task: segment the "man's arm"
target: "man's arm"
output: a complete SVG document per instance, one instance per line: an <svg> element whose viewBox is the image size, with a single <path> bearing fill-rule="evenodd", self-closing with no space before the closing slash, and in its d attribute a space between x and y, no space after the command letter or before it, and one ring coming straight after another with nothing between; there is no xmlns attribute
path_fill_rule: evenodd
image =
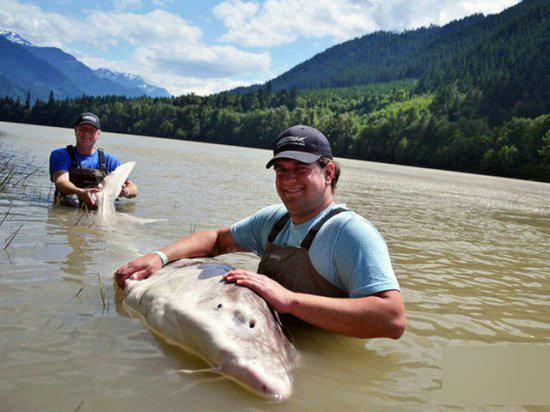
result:
<svg viewBox="0 0 550 412"><path fill-rule="evenodd" d="M168 258L169 262L184 258L211 257L227 253L234 252L246 251L237 244L231 236L229 227L225 227L220 229L200 232L184 237L168 246L160 249ZM156 271L162 268L162 262L159 256L153 253L149 253L126 264L117 269L115 273L117 283L119 287L124 288L126 279L130 277L133 279L138 280L146 278Z"/></svg>
<svg viewBox="0 0 550 412"><path fill-rule="evenodd" d="M93 195L101 190L97 188L83 189L79 188L72 183L69 179L69 172L62 170L55 172L52 178L58 192L64 195L76 194L84 203L90 206L95 206L95 199Z"/></svg>
<svg viewBox="0 0 550 412"><path fill-rule="evenodd" d="M406 326L406 316L402 299L399 291L385 291L370 296L358 298L332 298L303 294L296 295L291 301L289 307L289 313L307 322L336 333L361 338L369 338L386 337L397 339L403 334Z"/></svg>
<svg viewBox="0 0 550 412"><path fill-rule="evenodd" d="M249 288L261 296L276 310L281 313L291 314L304 321L332 332L354 337L365 338L387 337L397 339L402 335L406 326L406 314L400 292L392 290L378 293L370 296L358 298L334 298L293 292L285 288L275 281L263 275L243 270L234 270L225 275L226 280Z"/></svg>

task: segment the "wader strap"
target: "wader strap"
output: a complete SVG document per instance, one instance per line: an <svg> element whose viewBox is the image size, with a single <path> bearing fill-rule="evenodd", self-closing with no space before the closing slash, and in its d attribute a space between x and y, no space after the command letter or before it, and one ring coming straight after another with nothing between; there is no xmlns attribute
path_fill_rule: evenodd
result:
<svg viewBox="0 0 550 412"><path fill-rule="evenodd" d="M308 251L315 237L320 229L323 225L325 223L331 218L339 213L347 211L347 209L342 208L338 208L330 211L318 222L309 230L307 235L302 241L300 246Z"/></svg>
<svg viewBox="0 0 550 412"><path fill-rule="evenodd" d="M290 218L290 214L288 212L284 215L274 224L270 233L267 240L268 243L273 243L276 237L284 227Z"/></svg>
<svg viewBox="0 0 550 412"><path fill-rule="evenodd" d="M74 168L81 168L81 166L79 162L77 160L76 155L74 150L74 146L70 145L67 145L66 148L68 152L71 159L71 167Z"/></svg>
<svg viewBox="0 0 550 412"><path fill-rule="evenodd" d="M74 147L73 145L67 145L66 148L68 152L71 159L71 167L74 168L81 168L80 164L77 160ZM107 171L105 157L104 153L102 149L98 149L98 151L99 169L106 172Z"/></svg>
<svg viewBox="0 0 550 412"><path fill-rule="evenodd" d="M102 149L98 149L99 167L100 170L107 171L104 153Z"/></svg>

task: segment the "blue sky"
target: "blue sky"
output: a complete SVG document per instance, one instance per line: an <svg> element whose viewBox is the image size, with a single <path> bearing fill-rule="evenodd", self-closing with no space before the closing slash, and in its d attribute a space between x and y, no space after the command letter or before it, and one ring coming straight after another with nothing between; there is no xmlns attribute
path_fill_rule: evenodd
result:
<svg viewBox="0 0 550 412"><path fill-rule="evenodd" d="M207 94L271 79L327 48L347 40L380 30L402 31L432 24L442 25L452 20L476 13L492 14L518 3L518 0L269 0L262 1L230 0L215 1L209 0L101 0L79 1L58 0L44 1L20 0L0 0L0 28L14 31L37 46L58 46L93 68L104 67L118 71L138 74L150 83L164 87L175 95L187 93Z"/></svg>

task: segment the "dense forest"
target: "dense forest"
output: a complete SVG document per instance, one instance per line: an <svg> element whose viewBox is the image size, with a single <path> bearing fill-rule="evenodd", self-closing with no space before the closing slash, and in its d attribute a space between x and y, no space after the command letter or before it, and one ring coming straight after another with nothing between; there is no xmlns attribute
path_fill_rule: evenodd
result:
<svg viewBox="0 0 550 412"><path fill-rule="evenodd" d="M550 114L533 117L513 117L497 125L491 126L487 117L480 114L480 105L483 101L483 92L477 87L463 93L456 84L441 86L432 92L418 93L418 82L413 79L387 83L341 88L299 91L295 89L273 93L267 87L248 94L222 93L205 97L190 95L168 98L81 97L77 99L55 100L52 93L48 102L37 101L33 106L29 95L25 103L8 97L0 99L0 120L66 127L71 127L78 113L90 110L100 115L103 130L107 131L254 147L269 148L274 137L285 128L293 124L303 123L316 127L325 133L331 142L336 156L538 180L550 182Z"/></svg>
<svg viewBox="0 0 550 412"><path fill-rule="evenodd" d="M8 97L0 98L0 120L67 127L71 127L78 113L91 110L100 116L103 129L107 131L254 147L269 148L274 137L287 126L300 123L316 126L331 140L336 156L546 181L550 182L550 30L550 2L546 0L526 0L498 14L490 16L475 15L440 27L432 27L401 33L376 33L333 47L266 84L203 97L192 94L165 98L83 97L58 101L52 92L48 101L36 100L28 93L25 102Z"/></svg>
<svg viewBox="0 0 550 412"><path fill-rule="evenodd" d="M531 117L550 112L550 7L550 0L526 0L497 14L486 16L478 14L454 21L442 27L433 26L399 33L391 32L378 32L354 39L326 50L265 84L274 91L296 88L300 89L350 86L412 78L419 79L418 91L425 92L433 91L441 86L453 83L464 93L475 87L484 91L483 100L478 108L483 115L487 116L492 126L514 117ZM259 85L234 90L241 93L256 91Z"/></svg>

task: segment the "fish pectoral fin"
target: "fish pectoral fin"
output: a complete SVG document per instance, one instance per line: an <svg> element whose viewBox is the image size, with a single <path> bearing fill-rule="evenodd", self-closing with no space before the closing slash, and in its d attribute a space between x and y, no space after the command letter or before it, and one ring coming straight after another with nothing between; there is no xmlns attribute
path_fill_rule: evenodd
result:
<svg viewBox="0 0 550 412"><path fill-rule="evenodd" d="M192 382L184 387L177 392L179 393L184 392L188 390L197 385L202 384L208 383L225 379L227 379L223 376L219 376L219 377L204 379Z"/></svg>
<svg viewBox="0 0 550 412"><path fill-rule="evenodd" d="M211 368L193 370L187 369L182 369L176 370L173 372L177 373L188 374L209 373L221 373L221 368L218 366Z"/></svg>

